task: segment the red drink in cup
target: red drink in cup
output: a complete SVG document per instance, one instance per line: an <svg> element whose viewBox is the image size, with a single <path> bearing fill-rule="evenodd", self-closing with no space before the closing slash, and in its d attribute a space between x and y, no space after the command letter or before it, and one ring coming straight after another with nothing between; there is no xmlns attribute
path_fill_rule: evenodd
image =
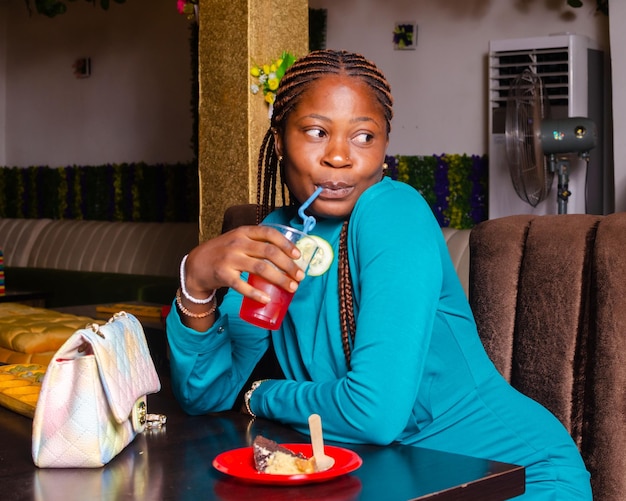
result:
<svg viewBox="0 0 626 501"><path fill-rule="evenodd" d="M252 286L267 293L271 299L270 303L265 304L248 298L244 298L240 312L240 317L248 322L258 326L272 330L278 329L282 322L294 294L272 284L260 277L250 274L248 281Z"/></svg>
<svg viewBox="0 0 626 501"><path fill-rule="evenodd" d="M254 287L263 291L270 296L271 300L267 305L244 296L239 316L246 321L260 327L272 330L278 329L282 322L293 297L294 293L268 282L264 279L251 273L247 281ZM301 268L306 272L309 264L316 252L318 247L317 241L298 230L282 225L268 224L282 233L287 238L298 246L302 255L297 261Z"/></svg>

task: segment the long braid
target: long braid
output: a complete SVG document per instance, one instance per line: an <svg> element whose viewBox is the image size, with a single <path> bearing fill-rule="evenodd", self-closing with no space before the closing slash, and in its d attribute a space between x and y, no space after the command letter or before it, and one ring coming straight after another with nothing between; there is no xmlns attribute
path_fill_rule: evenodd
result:
<svg viewBox="0 0 626 501"><path fill-rule="evenodd" d="M342 344L346 360L348 371L351 367L351 347L354 341L356 330L356 324L354 315L353 294L353 290L348 258L347 239L348 221L345 221L340 234L338 271L339 275L340 322L342 334Z"/></svg>
<svg viewBox="0 0 626 501"><path fill-rule="evenodd" d="M276 188L278 165L278 160L274 146L274 138L271 130L267 130L262 143L258 160L257 171L257 208L256 210L257 224L275 208L276 194Z"/></svg>
<svg viewBox="0 0 626 501"><path fill-rule="evenodd" d="M297 106L300 98L317 79L330 74L345 75L360 79L371 88L382 108L386 121L388 135L391 129L392 109L393 101L389 85L385 77L375 65L360 55L344 51L323 50L312 52L298 60L287 70L280 83L273 106L271 125L263 140L258 159L257 202L257 223L276 207L277 184L279 177L281 181L280 187L283 205L295 203L291 198L287 201L287 192L281 166L275 151L274 131L283 133L289 113ZM348 369L351 368L351 350L356 332L356 323L354 315L353 286L349 267L347 238L349 219L343 223L340 240L338 271L340 304L339 309L342 343Z"/></svg>

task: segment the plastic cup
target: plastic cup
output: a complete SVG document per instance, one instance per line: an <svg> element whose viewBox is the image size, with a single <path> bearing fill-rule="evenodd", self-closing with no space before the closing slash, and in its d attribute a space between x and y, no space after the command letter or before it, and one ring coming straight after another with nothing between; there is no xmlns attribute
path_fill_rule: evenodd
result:
<svg viewBox="0 0 626 501"><path fill-rule="evenodd" d="M244 320L254 325L271 330L275 330L279 328L292 300L294 293L268 282L264 279L251 273L248 278L248 283L254 287L265 292L271 299L267 305L244 296L239 316ZM303 239L308 239L306 247L297 263L306 273L308 266L314 256L318 246L315 240L298 230L287 226L275 224L267 224L279 231L292 242L296 244ZM303 251L303 245L298 247Z"/></svg>

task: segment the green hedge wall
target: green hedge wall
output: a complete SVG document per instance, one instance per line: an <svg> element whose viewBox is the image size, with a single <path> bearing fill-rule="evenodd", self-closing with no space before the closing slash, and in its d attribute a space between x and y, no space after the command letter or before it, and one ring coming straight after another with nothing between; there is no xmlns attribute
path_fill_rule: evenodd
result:
<svg viewBox="0 0 626 501"><path fill-rule="evenodd" d="M142 163L127 163L96 166L73 166L53 168L47 166L17 167L0 167L0 217L102 220L114 221L181 222L197 221L199 212L198 168L195 162L190 163L149 165Z"/></svg>
<svg viewBox="0 0 626 501"><path fill-rule="evenodd" d="M143 163L110 164L98 166L72 166L57 168L38 166L24 168L12 167L0 167L0 217L70 219L122 221L188 222L197 221L199 213L199 192L197 163L148 165ZM386 161L389 166L387 173L390 177L409 184L419 190L430 205L440 225L461 229L470 228L487 218L488 165L486 156L459 154L445 154L428 156L387 156Z"/></svg>
<svg viewBox="0 0 626 501"><path fill-rule="evenodd" d="M386 161L389 167L387 175L400 181L405 182L416 188L430 205L441 227L463 229L471 228L488 217L488 164L486 156L459 154L443 154L428 156L387 156Z"/></svg>

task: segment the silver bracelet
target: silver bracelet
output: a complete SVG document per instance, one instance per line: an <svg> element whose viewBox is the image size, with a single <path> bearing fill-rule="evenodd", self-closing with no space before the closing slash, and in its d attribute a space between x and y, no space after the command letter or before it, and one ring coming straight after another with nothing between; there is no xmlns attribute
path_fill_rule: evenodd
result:
<svg viewBox="0 0 626 501"><path fill-rule="evenodd" d="M206 304L212 301L215 296L217 290L215 288L212 293L208 298L204 299L198 299L192 296L187 292L185 284L185 265L188 255L187 253L182 259L180 266L180 282L182 295L188 300L193 303L198 304Z"/></svg>
<svg viewBox="0 0 626 501"><path fill-rule="evenodd" d="M246 410L253 419L256 418L256 414L251 410L250 404L250 400L254 391L264 382L269 379L264 379L262 380L258 380L253 382L250 388L244 395L244 401Z"/></svg>

